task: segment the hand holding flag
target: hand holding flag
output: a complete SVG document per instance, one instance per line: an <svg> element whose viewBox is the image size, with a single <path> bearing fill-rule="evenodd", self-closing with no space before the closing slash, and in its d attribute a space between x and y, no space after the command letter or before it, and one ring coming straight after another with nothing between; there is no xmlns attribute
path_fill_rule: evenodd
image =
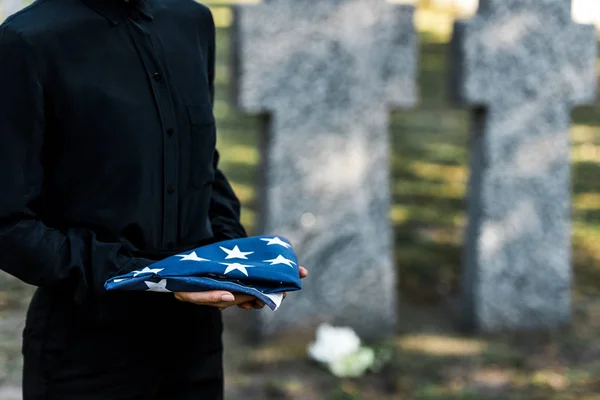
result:
<svg viewBox="0 0 600 400"><path fill-rule="evenodd" d="M177 299L198 304L214 306L223 309L235 305L248 309L250 305L255 308L262 308L260 301L274 310L278 308L287 292L301 290L301 279L307 275L306 269L298 266L298 260L289 242L283 238L268 236L261 236L226 241L198 248L185 254L179 254L154 263L140 271L133 271L127 274L109 279L105 284L106 290L119 290L152 291L174 293Z"/></svg>
<svg viewBox="0 0 600 400"><path fill-rule="evenodd" d="M228 308L236 305L240 308L247 310L258 309L264 308L265 303L253 296L241 293L234 293L223 291L213 290L215 291L195 292L176 292L175 296L178 300L195 304L216 307L222 311ZM299 275L301 279L303 279L308 276L308 270L300 265L299 270ZM283 292L283 298L285 299L287 293Z"/></svg>
<svg viewBox="0 0 600 400"><path fill-rule="evenodd" d="M254 300L244 303L238 304L238 307L247 310L257 309L261 309L265 307L265 303L260 300L256 299L252 299ZM308 270L300 265L299 270L299 275L302 280L308 276ZM283 294L283 299L285 299L286 295L285 291Z"/></svg>

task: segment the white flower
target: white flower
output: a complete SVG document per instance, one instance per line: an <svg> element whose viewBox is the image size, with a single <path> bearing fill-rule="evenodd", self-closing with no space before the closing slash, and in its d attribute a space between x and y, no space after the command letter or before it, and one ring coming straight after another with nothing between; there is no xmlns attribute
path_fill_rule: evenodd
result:
<svg viewBox="0 0 600 400"><path fill-rule="evenodd" d="M329 369L331 373L338 377L344 378L345 377L358 377L364 374L368 369L372 367L375 361L375 352L372 348L366 347L361 347L359 350L351 354L341 357L334 361L329 363Z"/></svg>
<svg viewBox="0 0 600 400"><path fill-rule="evenodd" d="M361 343L360 339L357 335L351 328L339 327L334 327L328 324L322 324L317 328L316 337L316 341L310 344L308 348L308 352L311 357L317 361L327 364L338 360L342 357L352 354L359 350Z"/></svg>

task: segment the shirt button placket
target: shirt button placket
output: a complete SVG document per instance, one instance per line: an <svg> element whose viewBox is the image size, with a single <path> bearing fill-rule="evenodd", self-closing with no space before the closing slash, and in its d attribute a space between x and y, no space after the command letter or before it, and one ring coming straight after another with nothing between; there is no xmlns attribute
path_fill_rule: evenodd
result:
<svg viewBox="0 0 600 400"><path fill-rule="evenodd" d="M143 57L145 58L153 87L153 91L158 103L159 113L161 119L167 138L171 138L175 135L176 118L172 102L167 74L162 69L160 59L160 51L155 47L150 33L144 28L144 50ZM172 247L176 241L177 235L177 211L178 203L176 185L178 182L178 166L177 159L179 142L175 140L167 140L163 142L164 178L164 182L166 193L164 204L164 219L163 244L168 247L170 242Z"/></svg>

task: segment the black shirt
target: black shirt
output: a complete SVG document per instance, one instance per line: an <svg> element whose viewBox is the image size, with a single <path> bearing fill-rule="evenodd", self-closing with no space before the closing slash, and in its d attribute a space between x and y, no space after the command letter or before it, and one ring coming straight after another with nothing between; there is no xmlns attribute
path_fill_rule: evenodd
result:
<svg viewBox="0 0 600 400"><path fill-rule="evenodd" d="M247 235L240 223L240 204L226 178L217 167L216 134L213 112L215 61L215 25L209 9L191 0L139 0L129 3L122 0L38 0L26 9L8 18L0 28L0 268L28 283L42 287L71 283L77 300L103 291L103 283L108 277L142 268L157 259L208 243Z"/></svg>

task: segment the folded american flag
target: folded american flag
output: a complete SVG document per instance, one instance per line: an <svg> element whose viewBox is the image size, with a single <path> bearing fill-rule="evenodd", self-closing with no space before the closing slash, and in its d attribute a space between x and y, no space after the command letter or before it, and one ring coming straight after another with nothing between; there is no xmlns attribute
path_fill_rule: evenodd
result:
<svg viewBox="0 0 600 400"><path fill-rule="evenodd" d="M302 289L299 275L298 260L289 242L285 238L270 236L258 236L248 238L229 240L198 248L192 251L170 257L152 264L144 269L108 279L104 285L107 290L121 290L167 292L198 292L212 290L223 290L251 295L262 301L274 311L278 308L283 298L283 292L296 291Z"/></svg>

